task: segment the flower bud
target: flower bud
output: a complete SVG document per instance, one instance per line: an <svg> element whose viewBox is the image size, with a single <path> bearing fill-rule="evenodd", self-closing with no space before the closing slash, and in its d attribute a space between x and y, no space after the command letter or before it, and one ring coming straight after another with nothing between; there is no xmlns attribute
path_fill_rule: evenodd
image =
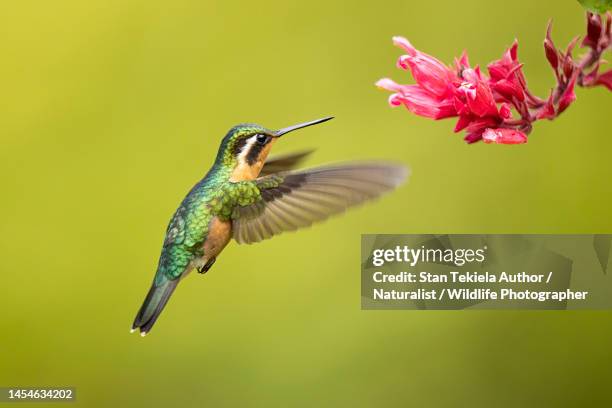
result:
<svg viewBox="0 0 612 408"><path fill-rule="evenodd" d="M583 41L581 46L586 46L596 49L601 35L602 27L602 23L600 15L589 12L587 14L587 35Z"/></svg>
<svg viewBox="0 0 612 408"><path fill-rule="evenodd" d="M546 36L544 42L545 54L550 64L556 72L558 68L559 62L558 52L553 42L551 35L552 25L552 21L549 21L547 28Z"/></svg>
<svg viewBox="0 0 612 408"><path fill-rule="evenodd" d="M553 43L549 39L545 39L544 44L545 54L547 59L554 70L557 71L559 62L558 57L558 53Z"/></svg>

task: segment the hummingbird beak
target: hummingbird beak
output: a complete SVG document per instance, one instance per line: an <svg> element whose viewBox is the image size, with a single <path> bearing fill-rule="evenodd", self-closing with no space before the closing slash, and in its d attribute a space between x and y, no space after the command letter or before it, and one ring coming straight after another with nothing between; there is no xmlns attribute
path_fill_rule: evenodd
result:
<svg viewBox="0 0 612 408"><path fill-rule="evenodd" d="M313 125L325 122L329 120L333 119L333 117L327 117L325 118L319 119L299 124L287 127L279 130L275 132L274 137L279 137L294 130L299 129Z"/></svg>

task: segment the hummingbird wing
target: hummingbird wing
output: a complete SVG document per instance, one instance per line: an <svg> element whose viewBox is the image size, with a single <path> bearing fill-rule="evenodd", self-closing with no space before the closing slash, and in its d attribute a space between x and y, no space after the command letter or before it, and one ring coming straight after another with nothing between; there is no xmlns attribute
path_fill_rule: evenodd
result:
<svg viewBox="0 0 612 408"><path fill-rule="evenodd" d="M261 170L259 176L261 177L276 173L285 172L293 169L314 151L312 150L307 150L289 154L277 156L272 157L265 161L264 165Z"/></svg>
<svg viewBox="0 0 612 408"><path fill-rule="evenodd" d="M233 238L239 243L254 243L284 232L308 226L317 221L323 220L334 214L340 213L349 207L377 197L383 193L393 189L403 182L409 172L404 166L381 163L360 163L316 168L300 171L276 174L260 177L254 181L261 194L255 201L245 205L240 205L235 208L232 215Z"/></svg>

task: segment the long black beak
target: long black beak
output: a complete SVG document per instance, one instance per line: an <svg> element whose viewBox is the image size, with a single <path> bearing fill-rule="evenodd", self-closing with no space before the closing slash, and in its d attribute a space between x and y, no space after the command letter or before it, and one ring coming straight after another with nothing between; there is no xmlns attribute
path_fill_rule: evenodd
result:
<svg viewBox="0 0 612 408"><path fill-rule="evenodd" d="M279 137L285 134L295 130L321 123L325 122L329 120L333 119L333 117L328 117L320 119L319 119L299 124L284 128L277 131L274 136Z"/></svg>

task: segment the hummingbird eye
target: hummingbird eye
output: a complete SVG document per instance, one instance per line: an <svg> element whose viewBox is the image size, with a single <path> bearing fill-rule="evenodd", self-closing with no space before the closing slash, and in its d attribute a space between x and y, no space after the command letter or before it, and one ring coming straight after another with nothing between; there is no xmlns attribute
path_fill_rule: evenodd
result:
<svg viewBox="0 0 612 408"><path fill-rule="evenodd" d="M257 134L256 139L257 143L261 144L265 144L268 140L268 136L267 136L263 134Z"/></svg>

